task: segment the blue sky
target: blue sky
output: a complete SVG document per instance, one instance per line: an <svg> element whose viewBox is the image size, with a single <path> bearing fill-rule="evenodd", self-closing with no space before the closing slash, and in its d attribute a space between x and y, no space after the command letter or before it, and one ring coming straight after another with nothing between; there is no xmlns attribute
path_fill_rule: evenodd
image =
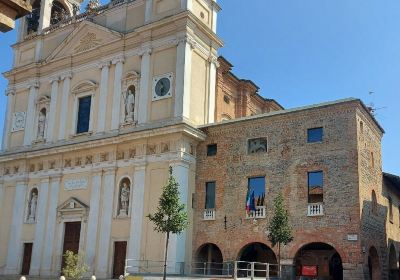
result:
<svg viewBox="0 0 400 280"><path fill-rule="evenodd" d="M399 162L400 150L397 144L400 137L400 0L337 0L333 1L323 0L296 1L292 0L218 0L222 10L219 15L218 35L224 40L225 46L219 52L234 65L234 73L242 78L253 80L261 88L260 93L265 97L274 98L286 108L290 108L349 97L361 98L366 104L373 104L377 109L377 118L386 131L383 140L383 163L384 171L400 174ZM12 67L12 53L9 45L15 42L15 31L0 35L0 71L4 72ZM1 134L6 103L4 95L0 93L0 134ZM3 93L6 87L6 80L0 77L0 92Z"/></svg>

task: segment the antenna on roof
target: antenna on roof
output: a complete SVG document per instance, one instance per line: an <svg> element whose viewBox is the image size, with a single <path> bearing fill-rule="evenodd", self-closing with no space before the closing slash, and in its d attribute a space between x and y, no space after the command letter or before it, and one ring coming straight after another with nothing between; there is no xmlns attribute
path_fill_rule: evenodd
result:
<svg viewBox="0 0 400 280"><path fill-rule="evenodd" d="M367 106L367 108L369 111L374 117L377 116L376 110L377 111L383 109L384 109L388 108L386 106L380 107L376 107L373 102L370 102ZM373 91L369 91L369 95L372 95L376 93Z"/></svg>

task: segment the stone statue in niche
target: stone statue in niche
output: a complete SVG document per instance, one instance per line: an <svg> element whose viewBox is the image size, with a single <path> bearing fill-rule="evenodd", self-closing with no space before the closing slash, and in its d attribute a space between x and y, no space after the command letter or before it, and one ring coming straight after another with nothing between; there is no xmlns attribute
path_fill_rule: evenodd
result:
<svg viewBox="0 0 400 280"><path fill-rule="evenodd" d="M134 113L135 95L135 88L134 86L130 86L127 91L124 99L125 105L125 122L133 122L134 118Z"/></svg>
<svg viewBox="0 0 400 280"><path fill-rule="evenodd" d="M43 139L44 137L45 130L46 116L46 111L47 110L43 109L39 112L38 123L38 139Z"/></svg>
<svg viewBox="0 0 400 280"><path fill-rule="evenodd" d="M122 183L122 185L120 191L120 204L118 216L120 217L124 217L128 216L129 199L130 193L130 188L129 184L125 179Z"/></svg>
<svg viewBox="0 0 400 280"><path fill-rule="evenodd" d="M34 191L32 191L31 197L29 202L28 213L28 222L35 222L36 218L36 210L37 206L38 194Z"/></svg>
<svg viewBox="0 0 400 280"><path fill-rule="evenodd" d="M255 139L250 139L248 143L248 152L249 154L258 153L263 153L267 152L267 139L263 138L259 138Z"/></svg>

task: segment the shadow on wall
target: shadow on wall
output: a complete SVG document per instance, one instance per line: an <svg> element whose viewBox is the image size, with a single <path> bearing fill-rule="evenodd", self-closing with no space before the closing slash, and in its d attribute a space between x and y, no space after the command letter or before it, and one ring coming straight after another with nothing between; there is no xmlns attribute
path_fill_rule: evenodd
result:
<svg viewBox="0 0 400 280"><path fill-rule="evenodd" d="M363 255L363 269L364 279L379 280L384 279L395 280L399 280L399 268L398 264L400 260L400 242L388 238L387 230L388 214L388 207L378 203L373 199L370 201L364 200L362 205L361 222L361 236L360 236ZM393 207L393 211L398 208L397 207ZM387 199L385 195L381 194L386 199ZM393 221L395 226L396 222L397 221ZM399 225L396 225L398 230Z"/></svg>

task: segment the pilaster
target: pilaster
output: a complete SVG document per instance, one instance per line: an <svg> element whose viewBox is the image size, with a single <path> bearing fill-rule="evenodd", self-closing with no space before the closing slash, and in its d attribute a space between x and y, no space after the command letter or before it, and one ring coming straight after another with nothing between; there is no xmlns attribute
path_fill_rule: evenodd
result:
<svg viewBox="0 0 400 280"><path fill-rule="evenodd" d="M175 103L174 112L174 117L181 117L189 119L190 115L190 98L191 82L192 54L192 50L195 46L195 42L190 38L185 36L177 40L177 51L176 74Z"/></svg>
<svg viewBox="0 0 400 280"><path fill-rule="evenodd" d="M35 103L37 96L39 86L39 82L37 80L33 80L28 84L29 92L28 102L27 109L26 120L24 138L24 146L28 146L31 145L32 141L34 125L35 115L35 107L36 109Z"/></svg>
<svg viewBox="0 0 400 280"><path fill-rule="evenodd" d="M170 238L170 244L168 249L168 253L169 259L174 266L169 269L172 272L179 273L179 271L172 271L178 268L180 264L185 262L186 257L187 239L187 232L185 229L180 235L172 234ZM189 164L182 162L177 162L172 164L171 165L173 170L172 174L176 180L179 185L180 199L180 203L186 204L186 211L188 203L189 181Z"/></svg>
<svg viewBox="0 0 400 280"><path fill-rule="evenodd" d="M49 142L53 141L54 129L55 125L56 113L57 102L58 92L59 77L54 77L50 79L51 87L51 96L50 103L48 127L47 132L46 141Z"/></svg>
<svg viewBox="0 0 400 280"><path fill-rule="evenodd" d="M7 97L7 104L5 116L4 126L3 131L3 135L2 150L8 150L9 148L9 142L12 120L13 109L15 97L15 89L11 88L8 88L5 93Z"/></svg>
<svg viewBox="0 0 400 280"><path fill-rule="evenodd" d="M46 276L51 276L51 269L53 254L55 250L54 246L56 222L57 216L57 210L59 190L60 188L61 176L52 176L50 179L50 190L47 220L46 227L45 238L43 254L41 269L41 275Z"/></svg>
<svg viewBox="0 0 400 280"><path fill-rule="evenodd" d="M42 30L50 25L51 10L52 4L52 0L41 0L41 9L40 13L39 26L38 33L41 33Z"/></svg>
<svg viewBox="0 0 400 280"><path fill-rule="evenodd" d="M152 18L153 8L153 0L144 0L146 1L145 8L145 23L147 23L151 22Z"/></svg>
<svg viewBox="0 0 400 280"><path fill-rule="evenodd" d="M122 96L121 87L122 75L124 59L123 57L118 57L114 59L113 59L111 63L115 65L114 84L113 100L112 113L111 128L112 130L116 130L118 129L120 124L121 108L121 94Z"/></svg>
<svg viewBox="0 0 400 280"><path fill-rule="evenodd" d="M48 197L49 182L49 178L45 178L41 180L39 189L38 200L38 206L36 218L35 235L33 244L32 257L30 269L30 275L39 275L39 270L41 265L43 244L45 232L46 218L46 212Z"/></svg>
<svg viewBox="0 0 400 280"><path fill-rule="evenodd" d="M26 196L27 182L26 180L17 181L14 200L13 207L12 220L9 238L7 256L6 261L5 274L18 274L19 272L20 261L22 249L21 236L24 217L24 212L26 200Z"/></svg>
<svg viewBox="0 0 400 280"><path fill-rule="evenodd" d="M111 243L111 237L112 209L115 186L115 168L111 168L105 171L103 188L102 211L102 218L100 228L99 242L98 251L97 265L96 269L95 274L98 278L105 278L110 275L107 275L109 260L109 254Z"/></svg>
<svg viewBox="0 0 400 280"><path fill-rule="evenodd" d="M210 64L209 71L209 95L208 102L209 100L208 113L208 123L214 123L215 119L215 112L216 92L216 74L218 62L217 61L217 57L213 56L210 56L209 60Z"/></svg>
<svg viewBox="0 0 400 280"><path fill-rule="evenodd" d="M97 120L97 133L103 133L105 130L105 121L106 113L107 105L106 107L108 88L109 73L110 61L100 62L99 67L101 70L100 91L99 104Z"/></svg>
<svg viewBox="0 0 400 280"><path fill-rule="evenodd" d="M61 80L63 80L63 88L61 104L60 121L58 136L58 140L65 140L66 138L66 129L67 123L68 117L67 119L68 109L68 102L70 91L70 84L72 77L72 73L68 73L61 76Z"/></svg>
<svg viewBox="0 0 400 280"><path fill-rule="evenodd" d="M141 243L141 239L143 216L143 207L145 183L146 171L146 166L144 165L142 166L136 166L135 169L133 179L133 188L131 217L130 230L130 235L128 253L127 259L140 260ZM132 269L137 270L138 267L134 264L132 265L136 266ZM137 272L136 270L132 272Z"/></svg>
<svg viewBox="0 0 400 280"><path fill-rule="evenodd" d="M150 46L143 47L141 54L142 59L141 62L141 69L140 92L139 97L138 116L138 124L142 124L147 122L148 110L149 87L150 77L150 70L151 54L152 50Z"/></svg>
<svg viewBox="0 0 400 280"><path fill-rule="evenodd" d="M91 192L90 205L89 204L90 209L89 213L88 222L87 238L85 254L85 263L89 266L91 270L90 272L94 273L94 264L96 253L96 245L98 228L100 208L100 200L102 180L102 170L96 171L92 174L92 188Z"/></svg>

